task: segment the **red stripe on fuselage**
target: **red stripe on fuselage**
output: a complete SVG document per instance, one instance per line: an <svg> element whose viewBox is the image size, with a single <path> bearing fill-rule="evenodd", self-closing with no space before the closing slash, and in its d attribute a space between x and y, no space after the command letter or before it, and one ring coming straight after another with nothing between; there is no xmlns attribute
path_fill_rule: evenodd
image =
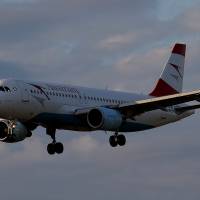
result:
<svg viewBox="0 0 200 200"><path fill-rule="evenodd" d="M178 92L165 82L161 79L159 79L157 84L155 88L150 94L152 96L159 97L163 96L176 94L178 93L180 92Z"/></svg>

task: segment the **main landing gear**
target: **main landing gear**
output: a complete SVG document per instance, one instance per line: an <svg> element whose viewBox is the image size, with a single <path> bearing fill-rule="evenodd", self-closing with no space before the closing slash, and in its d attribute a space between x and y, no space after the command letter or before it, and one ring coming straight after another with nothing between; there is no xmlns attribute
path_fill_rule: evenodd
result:
<svg viewBox="0 0 200 200"><path fill-rule="evenodd" d="M123 134L119 134L119 136L117 131L114 135L110 136L109 141L109 142L112 147L116 147L117 145L122 146L124 146L126 143L126 138Z"/></svg>
<svg viewBox="0 0 200 200"><path fill-rule="evenodd" d="M49 134L53 140L52 143L48 144L47 147L47 152L51 155L55 154L55 153L59 154L63 153L64 149L64 147L62 143L58 142L56 142L55 133L56 135L56 129L52 128L47 128L46 132L48 136Z"/></svg>

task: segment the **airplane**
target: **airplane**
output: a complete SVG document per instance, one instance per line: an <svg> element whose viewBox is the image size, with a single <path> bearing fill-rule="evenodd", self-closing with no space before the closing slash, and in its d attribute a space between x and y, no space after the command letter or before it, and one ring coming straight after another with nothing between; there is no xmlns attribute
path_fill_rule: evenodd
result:
<svg viewBox="0 0 200 200"><path fill-rule="evenodd" d="M200 101L200 90L188 92L182 92L185 58L186 48L186 44L176 43L172 50L170 57L153 90L148 95L140 94L135 94L124 92L89 88L69 85L27 81L23 80L7 79L0 79L0 141L7 143L14 143L22 141L28 137L32 137L32 132L39 126L46 128L46 134L52 138L52 142L47 145L47 151L50 155L63 153L64 149L64 145L56 140L56 130L60 129L78 131L94 131L99 130L113 132L109 139L110 147L124 146L126 143L126 138L123 133L141 131L158 127L181 120L194 114L196 109L200 108L200 104L196 103ZM185 104L188 102L194 102L191 104Z"/></svg>

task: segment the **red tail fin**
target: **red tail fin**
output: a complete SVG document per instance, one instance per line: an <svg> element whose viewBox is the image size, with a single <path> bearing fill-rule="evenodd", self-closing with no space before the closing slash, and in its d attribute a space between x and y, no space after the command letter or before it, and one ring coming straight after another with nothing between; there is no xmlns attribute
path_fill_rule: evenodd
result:
<svg viewBox="0 0 200 200"><path fill-rule="evenodd" d="M161 96L170 95L174 94L179 93L182 91L183 80L184 70L185 54L186 50L186 45L184 44L180 44L176 43L172 51L171 55L159 79L154 89L150 94L152 96L158 97Z"/></svg>

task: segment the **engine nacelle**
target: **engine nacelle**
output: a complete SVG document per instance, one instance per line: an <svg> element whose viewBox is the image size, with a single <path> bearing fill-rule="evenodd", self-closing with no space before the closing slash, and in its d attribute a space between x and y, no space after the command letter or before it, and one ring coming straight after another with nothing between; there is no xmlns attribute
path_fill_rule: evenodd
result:
<svg viewBox="0 0 200 200"><path fill-rule="evenodd" d="M21 123L17 121L7 120L1 119L0 122L0 141L8 143L13 143L21 141L25 139L25 138L30 136L30 131Z"/></svg>
<svg viewBox="0 0 200 200"><path fill-rule="evenodd" d="M97 108L90 110L88 114L87 115L87 122L90 127L97 130L100 129L100 130L117 131L117 129L121 126L123 119L122 120L122 115L117 111L112 109L106 108Z"/></svg>

